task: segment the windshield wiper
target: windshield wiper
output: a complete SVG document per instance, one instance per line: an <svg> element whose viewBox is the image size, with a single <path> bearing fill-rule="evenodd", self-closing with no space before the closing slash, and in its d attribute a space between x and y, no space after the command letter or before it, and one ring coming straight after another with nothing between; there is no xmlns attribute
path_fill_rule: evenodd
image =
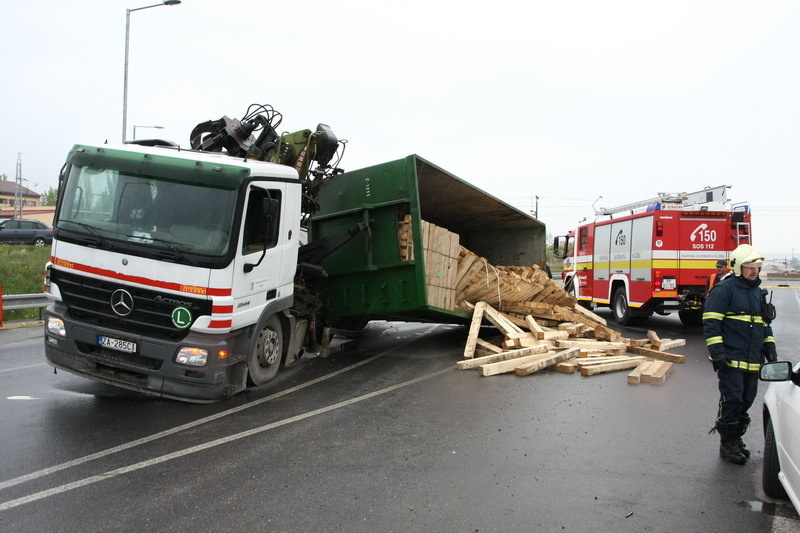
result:
<svg viewBox="0 0 800 533"><path fill-rule="evenodd" d="M147 239L163 244L169 248L169 252L162 251L155 254L158 256L163 257L167 260L171 258L174 262L179 260L196 267L196 263L187 258L187 257L178 246L179 243L155 237L147 237Z"/></svg>
<svg viewBox="0 0 800 533"><path fill-rule="evenodd" d="M117 248L104 238L97 232L100 228L88 224L69 220L62 221L80 226L86 229L94 239L81 238L80 242L96 246L101 246L111 251L117 251Z"/></svg>

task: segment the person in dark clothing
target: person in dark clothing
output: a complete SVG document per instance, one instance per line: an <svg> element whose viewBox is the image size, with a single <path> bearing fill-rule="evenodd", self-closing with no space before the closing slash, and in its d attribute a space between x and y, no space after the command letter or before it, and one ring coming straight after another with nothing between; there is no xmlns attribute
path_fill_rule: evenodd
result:
<svg viewBox="0 0 800 533"><path fill-rule="evenodd" d="M748 412L755 399L757 392L759 369L764 360L775 361L777 357L775 342L769 321L771 316L766 319L765 299L760 288L760 269L764 259L758 250L749 245L740 245L731 254L732 275L723 283L717 284L705 302L703 317L703 331L712 364L718 378L720 397L716 422L711 431L720 433L720 455L723 459L738 464L744 464L750 454L741 439L751 422Z"/></svg>
<svg viewBox="0 0 800 533"><path fill-rule="evenodd" d="M714 273L713 272L707 281L706 292L705 298L707 298L713 288L725 277L727 272L728 263L725 259L717 261L716 265L716 269Z"/></svg>

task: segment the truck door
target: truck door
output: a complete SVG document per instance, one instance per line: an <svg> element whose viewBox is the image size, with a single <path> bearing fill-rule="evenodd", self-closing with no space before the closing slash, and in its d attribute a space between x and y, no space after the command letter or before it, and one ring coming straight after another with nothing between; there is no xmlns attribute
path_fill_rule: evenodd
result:
<svg viewBox="0 0 800 533"><path fill-rule="evenodd" d="M252 186L248 190L245 212L241 222L240 241L238 245L234 283L235 311L254 312L273 301L278 297L290 295L296 266L298 243L298 237L291 210L299 211L298 206L292 204L290 196L279 186L267 188Z"/></svg>
<svg viewBox="0 0 800 533"><path fill-rule="evenodd" d="M623 275L629 278L631 271L631 252L632 224L632 220L622 220L624 221L614 222L611 227L610 252L610 265L611 275Z"/></svg>
<svg viewBox="0 0 800 533"><path fill-rule="evenodd" d="M609 303L610 258L611 229L611 225L597 225L595 229L594 249L593 290L593 299L602 303Z"/></svg>

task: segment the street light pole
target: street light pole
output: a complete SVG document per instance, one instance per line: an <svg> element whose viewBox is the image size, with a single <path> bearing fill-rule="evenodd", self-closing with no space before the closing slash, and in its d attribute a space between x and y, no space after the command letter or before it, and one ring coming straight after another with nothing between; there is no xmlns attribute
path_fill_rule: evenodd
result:
<svg viewBox="0 0 800 533"><path fill-rule="evenodd" d="M157 7L164 5L170 6L180 4L182 0L164 0L160 3L132 9L126 9L126 22L125 45L124 70L123 108L122 127L122 142L126 142L127 118L128 77L129 49L130 27L130 16L131 12Z"/></svg>
<svg viewBox="0 0 800 533"><path fill-rule="evenodd" d="M142 128L159 129L163 129L163 126L157 125L150 126L138 125L134 125L133 128L133 140L136 140L136 128Z"/></svg>

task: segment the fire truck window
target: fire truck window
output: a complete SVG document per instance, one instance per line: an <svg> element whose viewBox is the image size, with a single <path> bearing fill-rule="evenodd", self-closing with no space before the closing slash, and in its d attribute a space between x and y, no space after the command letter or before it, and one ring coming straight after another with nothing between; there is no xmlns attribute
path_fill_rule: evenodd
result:
<svg viewBox="0 0 800 533"><path fill-rule="evenodd" d="M276 246L279 234L281 194L279 190L266 190L253 187L250 191L244 223L242 253L246 254L263 251L265 243L268 249ZM274 216L270 216L264 209L268 209L269 200L277 201L278 207Z"/></svg>
<svg viewBox="0 0 800 533"><path fill-rule="evenodd" d="M588 245L588 230L585 228L581 228L580 233L580 250L586 250Z"/></svg>

